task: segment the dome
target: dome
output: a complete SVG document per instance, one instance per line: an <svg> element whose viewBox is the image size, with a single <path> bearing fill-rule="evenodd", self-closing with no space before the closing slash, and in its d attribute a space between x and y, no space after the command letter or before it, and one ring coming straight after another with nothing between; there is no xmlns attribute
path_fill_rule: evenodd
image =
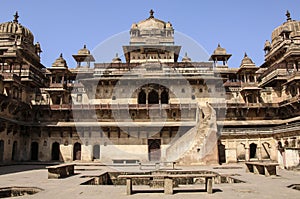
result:
<svg viewBox="0 0 300 199"><path fill-rule="evenodd" d="M245 53L244 57L241 62L241 65L245 65L254 64L254 63L251 58L248 57L247 53Z"/></svg>
<svg viewBox="0 0 300 199"><path fill-rule="evenodd" d="M112 60L112 63L121 63L121 59L119 57L117 52L116 55Z"/></svg>
<svg viewBox="0 0 300 199"><path fill-rule="evenodd" d="M300 21L296 21L291 19L289 11L288 10L286 14L287 18L287 21L283 23L283 24L276 28L274 30L272 33L272 47L281 42L282 40L282 36L281 38L282 33L286 32L290 33L290 37L300 36Z"/></svg>
<svg viewBox="0 0 300 199"><path fill-rule="evenodd" d="M172 24L169 22L167 23L154 17L154 12L151 8L150 12L150 16L146 19L136 24L137 23L132 24L132 29L138 29L142 30L153 29L165 29L167 27L168 29L172 29Z"/></svg>
<svg viewBox="0 0 300 199"><path fill-rule="evenodd" d="M90 53L90 52L86 47L86 46L85 44L82 50L81 48L78 52L78 55L89 55Z"/></svg>
<svg viewBox="0 0 300 199"><path fill-rule="evenodd" d="M218 45L219 46L215 49L213 54L218 55L226 55L227 54L226 49L221 47L219 43Z"/></svg>
<svg viewBox="0 0 300 199"><path fill-rule="evenodd" d="M189 58L186 52L185 55L182 59L182 62L191 62L192 61L190 57Z"/></svg>
<svg viewBox="0 0 300 199"><path fill-rule="evenodd" d="M15 15L14 14L14 19L12 22L8 22L2 23L0 25L0 34L6 34L21 35L29 42L33 44L34 38L34 37L30 30L20 24L18 21L19 16L17 11Z"/></svg>
<svg viewBox="0 0 300 199"><path fill-rule="evenodd" d="M67 68L67 64L66 61L63 57L62 53L61 52L59 59L58 57L52 65L52 67L62 67Z"/></svg>

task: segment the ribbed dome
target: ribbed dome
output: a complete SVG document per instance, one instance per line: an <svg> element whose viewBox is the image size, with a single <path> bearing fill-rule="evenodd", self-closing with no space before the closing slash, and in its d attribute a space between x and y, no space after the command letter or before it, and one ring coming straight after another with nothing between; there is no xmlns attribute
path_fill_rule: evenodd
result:
<svg viewBox="0 0 300 199"><path fill-rule="evenodd" d="M14 16L14 20L11 22L7 22L0 24L0 34L14 34L21 35L25 38L26 38L28 42L33 43L34 39L34 37L30 30L27 28L23 26L19 23L18 22L18 12L16 12L16 14Z"/></svg>
<svg viewBox="0 0 300 199"><path fill-rule="evenodd" d="M82 50L81 48L78 52L78 55L89 55L90 53L90 52L86 47L86 46L85 44Z"/></svg>
<svg viewBox="0 0 300 199"><path fill-rule="evenodd" d="M280 26L275 29L274 30L272 33L272 46L274 46L281 41L282 41L282 37L280 35L284 32L290 32L290 37L299 36L300 36L300 21L296 21L291 19L290 14L288 11L287 12L286 17L287 15L287 21Z"/></svg>

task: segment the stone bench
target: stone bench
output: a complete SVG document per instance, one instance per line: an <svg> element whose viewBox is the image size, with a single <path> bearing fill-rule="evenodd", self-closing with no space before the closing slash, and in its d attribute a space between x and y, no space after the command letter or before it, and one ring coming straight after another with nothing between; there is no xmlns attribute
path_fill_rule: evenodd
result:
<svg viewBox="0 0 300 199"><path fill-rule="evenodd" d="M167 194L173 194L173 179L176 178L205 178L205 190L208 194L212 194L213 191L212 186L212 179L218 175L215 174L168 174L164 175L119 175L118 178L125 178L126 180L126 191L127 195L131 195L133 191L132 186L132 179L150 178L159 177L164 178L164 193Z"/></svg>
<svg viewBox="0 0 300 199"><path fill-rule="evenodd" d="M266 176L277 175L277 172L276 167L280 164L276 163L258 162L245 162L246 166L246 172L250 172L256 174L261 174Z"/></svg>
<svg viewBox="0 0 300 199"><path fill-rule="evenodd" d="M56 179L68 177L72 175L74 175L74 168L75 164L62 164L58 165L50 166L46 167L48 170L48 179Z"/></svg>

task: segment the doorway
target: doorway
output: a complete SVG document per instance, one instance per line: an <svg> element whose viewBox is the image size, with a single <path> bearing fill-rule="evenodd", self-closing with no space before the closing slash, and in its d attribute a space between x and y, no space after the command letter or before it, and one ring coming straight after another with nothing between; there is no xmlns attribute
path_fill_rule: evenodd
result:
<svg viewBox="0 0 300 199"><path fill-rule="evenodd" d="M148 155L149 161L160 161L161 156L161 152L160 148L161 144L161 140L159 139L149 139L148 142Z"/></svg>
<svg viewBox="0 0 300 199"><path fill-rule="evenodd" d="M12 156L11 160L15 161L16 159L17 161L17 141L14 141L12 151Z"/></svg>
<svg viewBox="0 0 300 199"><path fill-rule="evenodd" d="M35 160L34 161L38 160L38 156L39 146L37 142L32 142L31 145L31 160Z"/></svg>
<svg viewBox="0 0 300 199"><path fill-rule="evenodd" d="M3 162L4 158L4 141L2 140L0 140L0 162Z"/></svg>
<svg viewBox="0 0 300 199"><path fill-rule="evenodd" d="M59 161L60 157L60 146L58 142L54 142L52 145L52 149L51 156L52 158L50 159L55 160Z"/></svg>
<svg viewBox="0 0 300 199"><path fill-rule="evenodd" d="M226 163L225 147L225 145L223 145L220 141L218 145L219 159L219 164Z"/></svg>
<svg viewBox="0 0 300 199"><path fill-rule="evenodd" d="M93 159L100 159L100 146L98 145L94 145L93 148Z"/></svg>
<svg viewBox="0 0 300 199"><path fill-rule="evenodd" d="M257 158L256 154L257 144L253 143L251 144L250 145L250 159L253 158Z"/></svg>
<svg viewBox="0 0 300 199"><path fill-rule="evenodd" d="M73 153L73 160L81 160L81 144L77 142L74 144Z"/></svg>
<svg viewBox="0 0 300 199"><path fill-rule="evenodd" d="M158 91L153 90L149 93L148 98L148 104L159 104L159 96L157 92Z"/></svg>

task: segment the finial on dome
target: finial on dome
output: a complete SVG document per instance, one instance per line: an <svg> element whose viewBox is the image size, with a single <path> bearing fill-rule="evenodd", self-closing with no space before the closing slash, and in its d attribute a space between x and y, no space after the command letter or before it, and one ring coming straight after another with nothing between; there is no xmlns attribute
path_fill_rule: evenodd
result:
<svg viewBox="0 0 300 199"><path fill-rule="evenodd" d="M150 13L150 17L148 18L154 18L154 12L152 8L149 13Z"/></svg>
<svg viewBox="0 0 300 199"><path fill-rule="evenodd" d="M85 43L83 48L86 49L86 45Z"/></svg>
<svg viewBox="0 0 300 199"><path fill-rule="evenodd" d="M60 53L60 58L63 58L63 53Z"/></svg>
<svg viewBox="0 0 300 199"><path fill-rule="evenodd" d="M291 16L289 11L287 10L286 14L287 20L287 21L291 21Z"/></svg>
<svg viewBox="0 0 300 199"><path fill-rule="evenodd" d="M245 51L244 58L248 57L247 53Z"/></svg>
<svg viewBox="0 0 300 199"><path fill-rule="evenodd" d="M221 47L220 44L221 43L218 43L218 47Z"/></svg>
<svg viewBox="0 0 300 199"><path fill-rule="evenodd" d="M13 22L18 23L18 17L19 19L18 11L15 12L17 13L15 13Z"/></svg>

